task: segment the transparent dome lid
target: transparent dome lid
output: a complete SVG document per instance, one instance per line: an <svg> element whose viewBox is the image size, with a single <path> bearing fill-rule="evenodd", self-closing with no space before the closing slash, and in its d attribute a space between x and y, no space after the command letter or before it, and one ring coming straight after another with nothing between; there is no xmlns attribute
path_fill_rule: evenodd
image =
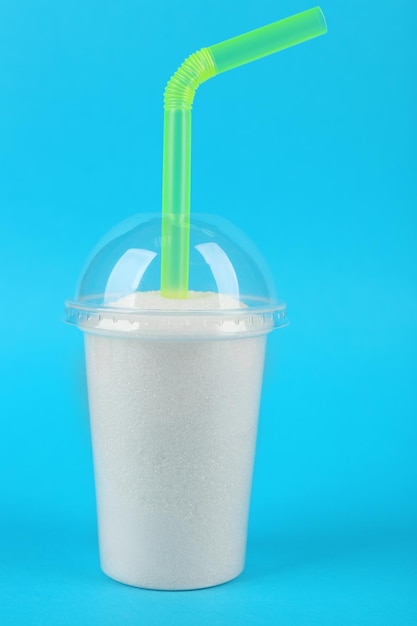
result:
<svg viewBox="0 0 417 626"><path fill-rule="evenodd" d="M266 264L256 247L240 230L224 219L213 215L194 214L187 225L190 233L189 290L187 299L165 298L160 294L162 233L162 218L160 214L138 214L118 224L101 240L91 254L81 275L74 299L66 302L65 321L88 332L154 338L199 337L203 335L223 337L264 334L275 328L286 325L286 306L276 298L274 281Z"/></svg>

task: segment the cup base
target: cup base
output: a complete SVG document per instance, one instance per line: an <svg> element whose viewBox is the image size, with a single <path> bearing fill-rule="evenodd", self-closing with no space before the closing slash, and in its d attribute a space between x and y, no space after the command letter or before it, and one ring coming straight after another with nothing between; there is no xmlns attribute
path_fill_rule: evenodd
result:
<svg viewBox="0 0 417 626"><path fill-rule="evenodd" d="M214 577L206 580L196 580L195 583L190 582L186 584L181 584L181 582L164 583L158 584L157 580L153 581L137 578L139 579L126 578L121 575L116 575L106 570L101 566L102 572L110 579L122 584L137 588L158 591L190 591L209 588L222 585L235 579L241 575L244 568L242 568L237 572L227 576Z"/></svg>

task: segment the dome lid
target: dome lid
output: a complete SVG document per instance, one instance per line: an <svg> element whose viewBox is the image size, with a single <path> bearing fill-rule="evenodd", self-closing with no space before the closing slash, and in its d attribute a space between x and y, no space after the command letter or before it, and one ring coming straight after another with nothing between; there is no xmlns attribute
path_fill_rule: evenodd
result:
<svg viewBox="0 0 417 626"><path fill-rule="evenodd" d="M74 299L66 302L65 321L88 332L119 336L124 335L148 338L188 338L206 336L224 337L263 334L273 329L287 324L285 304L277 300L274 283L268 267L252 242L238 229L225 219L212 215L194 214L187 225L190 232L189 293L187 299L163 298L160 293L161 257L161 233L162 219L160 214L138 214L118 224L101 240L91 254L81 275Z"/></svg>

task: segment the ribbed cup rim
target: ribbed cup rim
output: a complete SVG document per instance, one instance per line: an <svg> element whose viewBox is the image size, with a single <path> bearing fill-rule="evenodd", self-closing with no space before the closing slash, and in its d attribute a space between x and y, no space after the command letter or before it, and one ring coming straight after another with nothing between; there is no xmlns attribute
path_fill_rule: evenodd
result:
<svg viewBox="0 0 417 626"><path fill-rule="evenodd" d="M267 333L277 328L286 326L288 323L285 302L267 303L253 299L253 305L236 309L187 310L163 309L143 309L94 305L90 299L83 301L69 301L65 302L64 322L77 327L85 332L97 334L163 339L214 337L253 336Z"/></svg>

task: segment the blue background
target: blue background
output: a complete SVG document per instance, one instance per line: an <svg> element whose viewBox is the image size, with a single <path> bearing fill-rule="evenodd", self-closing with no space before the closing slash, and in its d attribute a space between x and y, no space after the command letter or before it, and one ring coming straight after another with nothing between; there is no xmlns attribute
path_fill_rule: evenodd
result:
<svg viewBox="0 0 417 626"><path fill-rule="evenodd" d="M0 0L0 189L2 330L1 335L0 622L5 625L146 624L256 624L365 626L417 624L417 508L416 469L417 277L415 27L417 11L413 0L321 2L329 23L329 35L217 78L202 87L196 97L193 126L193 210L221 213L247 231L265 254L277 281L280 296L288 302L291 326L270 336L253 491L246 573L228 585L196 592L162 593L129 588L108 580L99 570L96 540L94 493L81 333L61 324L64 299L71 296L84 259L97 240L118 221L138 211L160 210L162 94L166 80L191 51L311 7L306 1L162 0L147 2L96 0Z"/></svg>

